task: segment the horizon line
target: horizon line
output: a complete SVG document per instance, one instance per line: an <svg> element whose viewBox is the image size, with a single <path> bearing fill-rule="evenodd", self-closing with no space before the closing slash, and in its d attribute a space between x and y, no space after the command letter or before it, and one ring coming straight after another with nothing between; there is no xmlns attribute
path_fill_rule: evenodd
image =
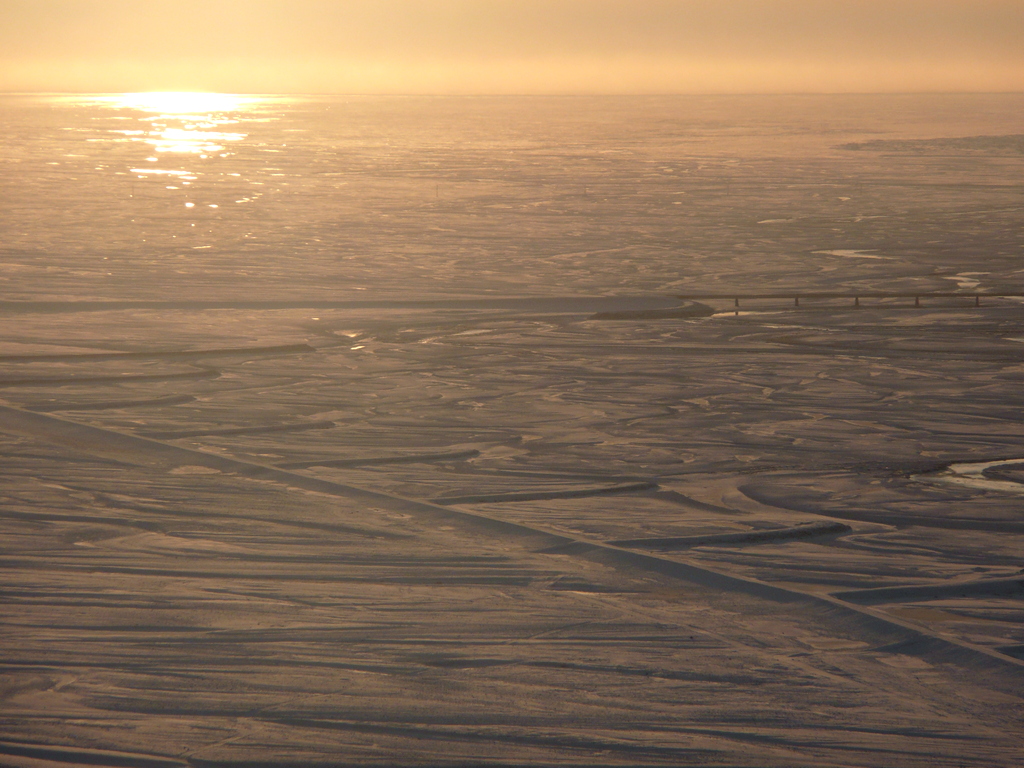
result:
<svg viewBox="0 0 1024 768"><path fill-rule="evenodd" d="M529 97L544 98L629 97L712 96L716 97L737 96L914 96L939 95L1024 95L1024 90L952 90L888 91L664 91L638 92L555 92L551 93L525 92L469 92L465 93L431 92L300 92L244 91L189 89L155 89L157 90L95 91L0 91L0 96L80 96L149 93L196 93L250 96L294 97L417 97L444 98L516 98Z"/></svg>

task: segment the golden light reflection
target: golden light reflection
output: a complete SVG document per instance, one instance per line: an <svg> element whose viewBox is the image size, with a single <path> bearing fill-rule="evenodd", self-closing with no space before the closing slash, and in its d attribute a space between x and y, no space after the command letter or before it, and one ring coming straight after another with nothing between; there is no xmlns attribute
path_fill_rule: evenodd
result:
<svg viewBox="0 0 1024 768"><path fill-rule="evenodd" d="M252 107L263 101L259 97L234 94L199 92L145 92L113 95L105 99L111 106L132 109L164 115L207 115L211 113L220 113L241 111Z"/></svg>
<svg viewBox="0 0 1024 768"><path fill-rule="evenodd" d="M245 138L247 134L239 133L227 133L216 131L200 130L194 127L185 128L168 128L151 134L144 140L153 146L156 152L161 153L165 152L193 154L213 154L223 151L226 147L222 142L238 141Z"/></svg>
<svg viewBox="0 0 1024 768"><path fill-rule="evenodd" d="M99 103L117 110L128 109L150 114L136 118L139 122L149 124L149 130L122 130L114 132L129 137L125 140L143 142L150 145L156 153L193 154L204 158L225 152L229 143L244 140L248 134L221 130L221 126L238 123L247 119L246 112L271 99L266 97L221 93L199 92L144 92L103 95L91 98L92 103Z"/></svg>

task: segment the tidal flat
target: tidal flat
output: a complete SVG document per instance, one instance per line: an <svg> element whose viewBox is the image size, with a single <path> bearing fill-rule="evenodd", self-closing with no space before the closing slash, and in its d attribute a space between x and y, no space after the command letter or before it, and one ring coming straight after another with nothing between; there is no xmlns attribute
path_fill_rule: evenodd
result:
<svg viewBox="0 0 1024 768"><path fill-rule="evenodd" d="M1024 500L1021 401L1024 361L1024 217L1019 96L927 96L467 99L268 99L190 115L102 97L0 97L0 554L3 643L0 647L0 763L6 766L833 766L1009 768L1024 750Z"/></svg>

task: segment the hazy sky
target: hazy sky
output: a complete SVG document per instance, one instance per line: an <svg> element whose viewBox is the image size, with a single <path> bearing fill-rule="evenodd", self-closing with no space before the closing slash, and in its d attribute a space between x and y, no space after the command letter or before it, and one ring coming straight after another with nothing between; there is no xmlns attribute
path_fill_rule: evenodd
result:
<svg viewBox="0 0 1024 768"><path fill-rule="evenodd" d="M209 90L241 92L408 93L658 93L810 91L1024 91L1024 0L0 0L0 91L94 91Z"/></svg>

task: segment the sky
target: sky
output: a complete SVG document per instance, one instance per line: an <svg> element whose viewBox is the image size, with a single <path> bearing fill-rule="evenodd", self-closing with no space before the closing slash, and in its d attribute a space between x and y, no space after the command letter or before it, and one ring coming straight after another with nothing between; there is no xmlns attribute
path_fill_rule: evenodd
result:
<svg viewBox="0 0 1024 768"><path fill-rule="evenodd" d="M0 92L118 92L192 90L251 93L401 93L466 94L1024 91L1024 0L0 0Z"/></svg>

